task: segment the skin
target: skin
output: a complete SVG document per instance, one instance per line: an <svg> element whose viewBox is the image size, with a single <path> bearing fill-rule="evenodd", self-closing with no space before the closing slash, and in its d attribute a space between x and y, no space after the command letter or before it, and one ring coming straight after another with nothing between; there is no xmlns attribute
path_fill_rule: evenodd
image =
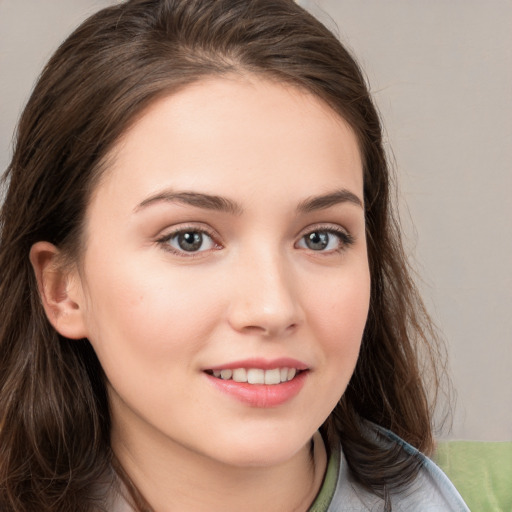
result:
<svg viewBox="0 0 512 512"><path fill-rule="evenodd" d="M59 251L45 241L34 246L31 255L48 317L60 333L71 338L88 337L107 375L113 422L112 446L124 468L155 510L306 511L320 488L327 458L320 437L310 455L311 439L344 392L355 367L368 310L370 284L364 223L362 165L356 137L348 125L319 99L299 90L252 76L206 79L177 93L156 101L123 136L111 155L113 162L94 192L86 214L85 252L79 265L64 274L51 265ZM303 362L309 369L298 395L276 407L254 407L216 389L204 370L255 357L270 360L286 356ZM182 191L221 196L230 202L230 208L222 210L169 197ZM187 252L180 248L175 231L206 232L199 250ZM303 236L321 231L328 239L327 249L309 248ZM344 191L319 206L311 198Z"/></svg>

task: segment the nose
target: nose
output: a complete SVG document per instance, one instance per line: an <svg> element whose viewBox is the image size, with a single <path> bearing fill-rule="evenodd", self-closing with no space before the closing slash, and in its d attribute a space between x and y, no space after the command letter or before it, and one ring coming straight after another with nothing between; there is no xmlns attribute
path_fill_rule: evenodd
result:
<svg viewBox="0 0 512 512"><path fill-rule="evenodd" d="M299 298L298 285L291 268L279 254L273 254L261 250L259 254L252 254L239 264L231 276L232 282L232 298L228 312L228 320L232 328L241 333L258 335L270 338L288 335L297 329L303 320L303 316Z"/></svg>

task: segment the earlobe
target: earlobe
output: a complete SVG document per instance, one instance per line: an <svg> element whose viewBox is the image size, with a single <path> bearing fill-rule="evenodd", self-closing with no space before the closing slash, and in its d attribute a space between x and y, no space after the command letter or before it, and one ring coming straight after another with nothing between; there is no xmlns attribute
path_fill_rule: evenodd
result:
<svg viewBox="0 0 512 512"><path fill-rule="evenodd" d="M53 326L62 336L72 339L78 339L87 337L84 315L84 303L81 283L77 271L68 269L57 263L60 253L57 247L48 242L41 241L33 245L30 251L30 259L37 281L39 293L47 318Z"/></svg>

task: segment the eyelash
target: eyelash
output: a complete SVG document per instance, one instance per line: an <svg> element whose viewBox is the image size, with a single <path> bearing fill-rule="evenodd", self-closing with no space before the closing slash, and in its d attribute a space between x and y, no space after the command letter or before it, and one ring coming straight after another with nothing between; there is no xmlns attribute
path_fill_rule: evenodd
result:
<svg viewBox="0 0 512 512"><path fill-rule="evenodd" d="M164 250L180 257L191 258L199 257L212 250L220 250L222 247L214 233L204 227L190 226L185 226L164 235L155 241L162 246ZM328 255L334 253L339 253L344 251L349 247L354 244L355 240L353 236L343 229L330 225L328 226L317 226L309 229L300 236L299 241L294 245L296 246L301 242L305 240L307 236L316 233L326 233L330 235L334 235L339 241L339 247L326 251L321 250L316 251L307 247L303 248L315 253ZM187 233L193 233L205 235L210 239L214 247L205 250L195 251L191 251L179 250L171 246L170 242L177 237Z"/></svg>
<svg viewBox="0 0 512 512"><path fill-rule="evenodd" d="M340 253L346 250L355 243L355 239L352 235L342 228L331 225L319 225L312 228L308 228L301 236L297 244L306 239L307 236L316 233L326 233L330 235L334 235L339 241L339 247L332 250L324 251L316 251L309 249L311 252L326 256L335 253Z"/></svg>
<svg viewBox="0 0 512 512"><path fill-rule="evenodd" d="M188 258L201 257L205 253L211 250L218 250L222 248L221 244L217 242L217 236L211 231L204 227L190 226L184 226L164 235L155 241L162 246L164 250L178 256ZM179 250L171 246L170 243L174 238L187 233L198 233L202 235L205 235L210 238L214 247L211 249L199 251L191 251Z"/></svg>

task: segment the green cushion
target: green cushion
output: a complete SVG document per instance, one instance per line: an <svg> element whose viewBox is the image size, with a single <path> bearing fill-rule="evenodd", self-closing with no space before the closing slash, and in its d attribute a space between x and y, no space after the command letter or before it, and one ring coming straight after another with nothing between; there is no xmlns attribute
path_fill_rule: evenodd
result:
<svg viewBox="0 0 512 512"><path fill-rule="evenodd" d="M453 483L466 502L470 510L481 512L512 512L512 442L447 441L439 443L434 460L443 470Z"/></svg>

